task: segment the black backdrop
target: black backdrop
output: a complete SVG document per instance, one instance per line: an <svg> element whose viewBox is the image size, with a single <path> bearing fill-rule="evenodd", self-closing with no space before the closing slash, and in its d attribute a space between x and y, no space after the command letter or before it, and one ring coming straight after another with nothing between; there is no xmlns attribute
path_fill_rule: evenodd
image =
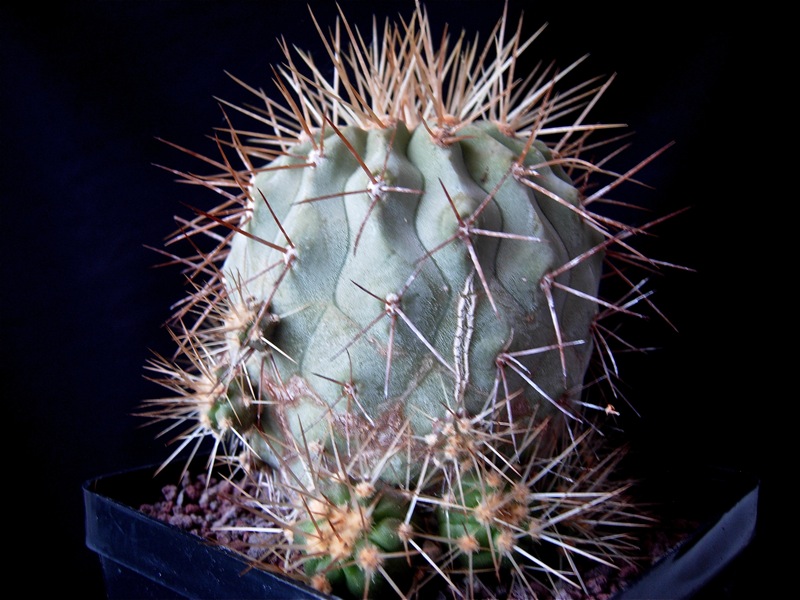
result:
<svg viewBox="0 0 800 600"><path fill-rule="evenodd" d="M272 65L281 61L277 37L321 53L305 2L132 1L128 2L4 3L0 11L0 116L2 144L2 395L8 417L4 491L11 508L3 534L13 553L14 572L40 591L52 585L83 598L102 598L102 581L96 557L83 547L82 481L102 473L162 460L167 452L131 414L141 400L161 393L144 379L143 364L152 351L170 347L162 325L183 287L176 271L152 268L161 259L144 246L158 246L173 229L172 215L182 210L179 203L202 204L208 195L172 183L173 177L153 164L190 168L198 165L155 139L161 137L193 148L206 149L211 128L223 123L215 96L235 101L250 99L224 72L269 89ZM591 58L580 68L586 76L618 74L595 114L597 120L626 122L636 134L629 158L643 157L671 141L677 143L640 176L656 188L649 200L660 213L691 205L690 211L661 228L651 248L659 258L690 266L696 273L672 273L656 282L656 301L681 332L654 325L648 332L659 349L646 358L632 362L626 378L643 416L641 442L663 448L665 456L726 465L765 477L763 496L769 498L766 462L771 452L759 442L765 405L773 395L758 368L768 352L763 308L751 293L761 286L749 276L765 266L767 237L745 211L766 189L744 175L757 168L743 143L759 143L752 129L758 56L757 25L727 14L702 15L674 3L623 8L621 3L595 3L589 8L568 3L508 2L512 17L525 8L525 30L531 32L547 21L550 25L528 53L564 65L588 52ZM428 1L434 28L449 20L452 29L479 30L485 37L500 14L502 2ZM766 554L762 532L758 543L721 589L729 597L747 597L757 584L752 561ZM381 17L410 13L414 2L339 2L352 21L365 29L374 11ZM331 23L336 11L333 2L314 2L314 12L322 23ZM769 120L775 107L761 106L760 118ZM34 575L39 566L59 575ZM772 523L764 511L762 527Z"/></svg>

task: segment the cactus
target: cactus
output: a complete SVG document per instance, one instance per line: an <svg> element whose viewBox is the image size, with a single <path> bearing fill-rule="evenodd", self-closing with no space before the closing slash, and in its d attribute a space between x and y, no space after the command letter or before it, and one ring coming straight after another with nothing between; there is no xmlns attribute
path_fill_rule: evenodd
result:
<svg viewBox="0 0 800 600"><path fill-rule="evenodd" d="M290 527L292 540L302 548L305 555L304 571L316 587L329 591L342 586L353 596L359 597L380 591L391 578L387 573L403 569L405 561L404 545L412 531L411 525L405 522L407 500L391 488L376 489L370 482L363 481L356 484L327 481L318 497L308 500L306 515Z"/></svg>
<svg viewBox="0 0 800 600"><path fill-rule="evenodd" d="M518 59L536 36L523 40L519 28L507 38L505 12L484 49L461 38L435 42L426 12L419 3L408 23L386 25L369 46L343 16L329 36L317 25L336 74L327 80L308 54L283 46L287 62L275 72L280 101L248 86L262 104L257 108L222 103L229 127L217 136L222 158L204 160L218 172L205 176L177 172L183 181L218 191L224 202L181 223L173 242L188 242L194 250L186 256L165 253L183 265L195 286L173 318L176 357L155 357L148 366L175 396L148 401L143 414L173 430L182 426L171 460L186 450L192 457L207 438L213 441L212 457L251 478L269 470L272 499L277 485L294 518L278 518L286 570L323 590L366 597L388 586L402 596L436 580L458 590L457 575L502 574L531 593L539 571L554 589L563 582L580 587L580 560L606 564L627 554L621 538L596 532L596 523L639 524L624 499L625 483L613 484L612 458L589 467L600 450L598 419L618 414L611 401L595 402L587 395L590 367L616 398L617 369L612 350L618 334L606 335L601 321L650 303L640 284L612 259L634 266L658 266L633 250L629 238L659 221L633 227L593 210L654 157L618 175L583 156L598 147L589 137L610 127L586 124L586 115L610 83L585 82L559 93L558 86L580 61L556 73L547 69L515 80ZM615 275L628 288L616 302L601 297L603 274ZM231 115L244 115L266 127L261 133L234 127ZM205 236L213 242L209 250L196 241Z"/></svg>
<svg viewBox="0 0 800 600"><path fill-rule="evenodd" d="M382 435L391 440L404 426L418 445L453 408L475 415L497 400L495 389L500 376L511 389L528 388L508 405L510 418L526 419L541 405L540 416L559 413L578 420L574 398L582 383L591 348L590 333L597 305L590 299L598 293L602 252L590 253L603 239L575 210L578 194L565 175L547 166L547 154L535 147L523 148L491 124L463 127L460 144L439 145L422 126L411 135L402 122L386 129L338 129L315 143L324 148L313 168L290 168L309 163L310 141L295 147L255 176L250 195L262 199L233 241L221 273L232 290L230 301L251 311L243 341L239 314L225 319L235 334L230 360L234 371L241 366L262 390L236 428L243 437L268 433L280 440L315 440L330 447L328 419L334 419L334 431L384 423ZM550 273L583 254L590 255L554 280L577 294L554 290L549 298L539 282ZM395 482L406 475L407 465L397 464L383 473ZM533 165L542 165L534 177L522 173ZM542 191L525 185L529 176ZM275 457L261 457L277 466Z"/></svg>

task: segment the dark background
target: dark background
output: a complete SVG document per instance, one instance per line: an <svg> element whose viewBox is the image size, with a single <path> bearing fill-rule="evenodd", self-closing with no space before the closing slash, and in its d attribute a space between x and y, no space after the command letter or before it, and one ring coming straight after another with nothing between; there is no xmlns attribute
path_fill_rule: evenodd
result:
<svg viewBox="0 0 800 600"><path fill-rule="evenodd" d="M129 2L4 3L0 11L0 106L2 222L2 399L10 419L3 488L11 507L3 533L12 553L12 574L41 591L54 584L61 594L90 599L104 596L98 558L84 547L82 482L100 474L163 460L168 452L132 414L140 401L162 392L144 379L143 366L151 351L172 348L162 325L184 289L176 270L152 268L161 259L145 246L160 246L183 202L201 205L215 199L173 182L174 177L154 164L187 169L199 166L155 138L211 152L206 135L223 121L214 96L237 102L251 99L225 72L270 90L271 65L281 61L277 37L323 55L304 2L168 1ZM770 152L765 135L781 117L763 70L769 60L757 18L729 13L698 14L692 5L595 3L591 5L509 1L512 18L525 8L525 32L550 23L527 55L564 65L588 52L592 55L580 70L586 76L618 74L594 114L594 121L625 122L636 133L627 166L674 140L676 144L639 176L656 188L646 196L659 214L688 206L692 209L658 229L648 248L657 258L692 267L696 273L671 272L654 281L656 303L680 330L677 334L660 324L641 325L658 350L631 362L625 378L643 419L631 428L642 445L660 449L665 462L720 465L762 478L762 511L756 543L713 590L713 597L768 597L759 569L772 549L767 536L774 522L771 464L774 452L762 432L783 416L768 407L779 400L780 372L763 373L775 351L767 340L778 305L766 298L782 293L778 283L766 277L780 213L768 207L776 198L760 160ZM488 33L501 14L502 2L437 1L427 3L434 27ZM414 3L339 1L352 23L368 29L373 11L380 17L410 14ZM335 4L314 1L313 8L321 23L333 23Z"/></svg>

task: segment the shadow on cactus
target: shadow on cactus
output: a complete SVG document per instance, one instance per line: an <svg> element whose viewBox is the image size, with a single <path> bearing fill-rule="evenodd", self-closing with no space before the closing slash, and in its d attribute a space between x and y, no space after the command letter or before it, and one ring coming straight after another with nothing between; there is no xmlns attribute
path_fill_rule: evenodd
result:
<svg viewBox="0 0 800 600"><path fill-rule="evenodd" d="M469 597L488 584L537 596L565 588L582 589L585 564L617 565L636 557L625 532L648 521L630 503L615 468L624 450L608 444L601 433L623 399L615 353L634 349L607 323L619 316L659 315L644 288L647 273L672 265L646 258L631 243L667 217L632 226L602 212L622 184L637 184L636 175L658 152L621 174L604 167L623 137L596 138L620 126L591 124L587 116L612 81L567 82L581 59L563 69L541 68L521 74L518 61L542 30L525 39L503 14L486 45L465 37L435 39L425 9L419 4L408 21L388 22L368 40L342 16L328 33L314 20L334 69L318 68L311 55L284 45L285 63L275 69L276 97L241 83L255 95L256 105L221 104L228 127L216 133L219 157L201 157L210 175L175 172L183 182L208 188L223 200L216 208L179 219L180 228L162 253L183 267L193 287L170 323L177 353L150 361L153 378L174 394L147 402L142 414L162 426L176 448L167 461L198 454L211 439L210 469L215 461L230 464L233 477L259 482L249 501L275 523L266 561L322 590L362 598L387 589L404 598L442 587ZM604 297L604 276L615 280L618 298ZM233 126L237 118L249 118L255 125ZM171 249L187 243L187 253Z"/></svg>

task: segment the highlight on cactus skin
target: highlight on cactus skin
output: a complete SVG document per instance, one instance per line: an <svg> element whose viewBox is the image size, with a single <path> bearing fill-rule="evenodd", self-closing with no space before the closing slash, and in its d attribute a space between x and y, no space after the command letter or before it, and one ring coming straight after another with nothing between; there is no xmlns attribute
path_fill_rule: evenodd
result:
<svg viewBox="0 0 800 600"><path fill-rule="evenodd" d="M632 349L606 322L618 316L659 315L644 289L647 273L671 265L644 257L631 241L664 219L629 226L601 210L658 152L620 174L604 166L621 137L594 139L621 126L590 124L589 114L611 82L593 79L561 88L582 59L564 68L518 72L520 58L542 30L527 38L503 15L485 45L462 36L435 38L425 8L419 2L409 19L374 27L369 40L342 16L328 32L314 20L334 70L317 66L311 55L282 43L286 61L275 70L276 97L239 82L256 97L256 104L220 103L228 126L215 134L220 156L201 158L210 175L176 172L182 182L209 188L221 199L218 206L183 219L163 254L184 267L192 288L170 322L177 353L148 363L154 379L172 395L148 401L141 414L160 424L176 446L166 462L186 453L191 460L211 440L210 468L220 462L269 489L251 499L275 524L270 561L320 590L364 598L388 589L407 598L429 587L472 597L487 578L536 597L567 587L582 589L585 564L620 565L635 555L625 532L647 522L626 497L627 482L617 480L615 467L622 453L601 436L605 420L618 414L616 349ZM605 277L624 287L616 298L603 297ZM242 116L253 122L245 128L233 125ZM181 242L190 248L184 255L171 248Z"/></svg>

